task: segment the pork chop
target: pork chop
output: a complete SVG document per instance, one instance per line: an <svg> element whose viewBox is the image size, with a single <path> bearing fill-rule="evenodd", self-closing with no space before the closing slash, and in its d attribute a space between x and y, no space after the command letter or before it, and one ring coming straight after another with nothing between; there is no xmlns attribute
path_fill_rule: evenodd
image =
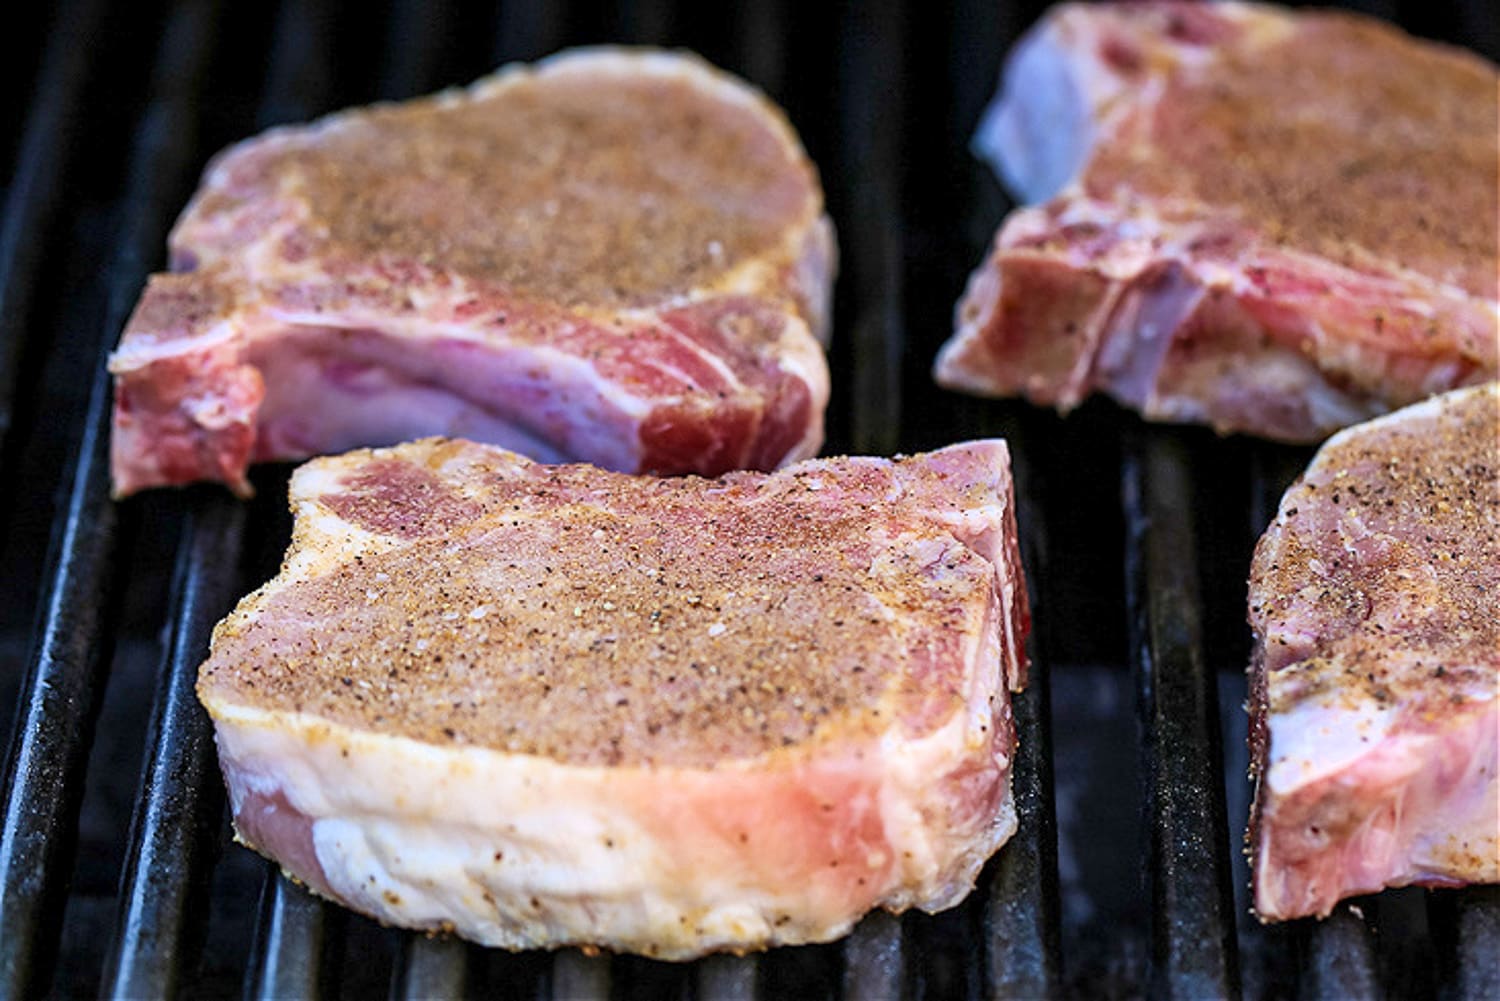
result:
<svg viewBox="0 0 1500 1001"><path fill-rule="evenodd" d="M292 477L296 527L283 569L218 626L197 689L214 720L238 836L321 894L393 925L452 929L474 941L512 948L589 944L671 959L837 937L871 907L946 909L968 893L983 862L1016 828L1009 778L1014 735L1008 690L1022 685L1028 613L1016 542L1008 455L1003 441L973 442L910 458L811 460L775 473L661 479L534 463L497 447L437 439L311 461Z"/></svg>
<svg viewBox="0 0 1500 1001"><path fill-rule="evenodd" d="M174 273L153 276L109 365L117 381L112 452L116 495L155 485L219 479L245 495L247 465L447 433L500 443L541 460L577 459L627 471L715 473L736 468L769 468L817 453L829 386L823 350L835 249L816 174L784 116L756 91L689 55L594 48L570 52L425 99L346 112L306 126L275 129L226 151L215 160L170 238Z"/></svg>
<svg viewBox="0 0 1500 1001"><path fill-rule="evenodd" d="M1493 65L1472 54L1415 39L1372 19L1335 11L1297 13L1248 3L1059 5L1023 39L1009 61L1002 93L975 140L1022 199L1045 203L1012 213L958 305L955 333L935 363L940 384L983 395L1021 395L1065 411L1101 390L1152 419L1196 423L1288 441L1316 441L1342 427L1450 388L1497 376L1497 287L1500 79Z"/></svg>
<svg viewBox="0 0 1500 1001"><path fill-rule="evenodd" d="M1251 832L1256 907L1263 920L1328 914L1340 898L1389 886L1500 882L1500 729L1500 393L1500 383L1451 392L1332 437L1282 501L1276 519L1257 547L1250 580L1249 617L1256 639L1251 675L1251 745L1258 785Z"/></svg>

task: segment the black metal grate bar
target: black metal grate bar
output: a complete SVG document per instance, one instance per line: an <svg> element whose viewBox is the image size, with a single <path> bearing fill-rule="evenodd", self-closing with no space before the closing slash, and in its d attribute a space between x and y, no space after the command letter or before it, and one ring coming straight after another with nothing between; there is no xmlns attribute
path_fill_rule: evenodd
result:
<svg viewBox="0 0 1500 1001"><path fill-rule="evenodd" d="M842 995L846 1001L881 1001L902 998L907 974L907 958L901 919L882 911L877 911L865 917L850 934L844 944L844 964Z"/></svg>
<svg viewBox="0 0 1500 1001"><path fill-rule="evenodd" d="M985 895L983 917L986 991L990 998L1054 997L1060 985L1057 892L1056 830L1053 812L1049 690L1043 661L1033 655L1028 689L1013 696L1018 741L1012 779L1020 827L995 860L990 884L981 890Z"/></svg>
<svg viewBox="0 0 1500 1001"><path fill-rule="evenodd" d="M670 0L622 0L618 7L614 27L617 36L628 40L634 44L660 45L670 36L678 18Z"/></svg>
<svg viewBox="0 0 1500 1001"><path fill-rule="evenodd" d="M612 958L606 954L591 956L573 948L555 953L551 973L550 994L543 994L556 1001L609 1001L612 993Z"/></svg>
<svg viewBox="0 0 1500 1001"><path fill-rule="evenodd" d="M303 4L293 0L283 0L278 9L265 89L256 123L261 129L280 124L302 122L324 111L333 92L332 65L334 8L328 0L312 0Z"/></svg>
<svg viewBox="0 0 1500 1001"><path fill-rule="evenodd" d="M252 965L246 991L246 1001L288 1001L301 998L311 999L321 997L331 964L325 962L328 917L326 905L268 865L262 894L261 917L252 951Z"/></svg>
<svg viewBox="0 0 1500 1001"><path fill-rule="evenodd" d="M842 242L844 281L853 289L856 311L844 328L850 332L853 370L848 406L852 409L850 450L863 454L890 454L900 449L901 397L901 360L904 347L902 277L903 254L899 195L903 116L890 110L903 94L903 4L885 2L848 5L840 29L839 130L842 138L840 175L830 183L845 188Z"/></svg>
<svg viewBox="0 0 1500 1001"><path fill-rule="evenodd" d="M385 64L378 88L378 97L383 100L402 100L428 91L442 75L440 61L444 46L444 28L456 18L457 12L451 0L409 0L394 5L390 18Z"/></svg>
<svg viewBox="0 0 1500 1001"><path fill-rule="evenodd" d="M696 1001L755 1001L759 976L759 963L757 958L717 955L706 958L696 965Z"/></svg>
<svg viewBox="0 0 1500 1001"><path fill-rule="evenodd" d="M787 14L783 0L764 0L764 2L742 4L735 8L735 25L733 34L738 44L737 57L740 68L745 76L768 93L778 98L784 90L787 70L787 56L784 41L787 37Z"/></svg>
<svg viewBox="0 0 1500 1001"><path fill-rule="evenodd" d="M1488 1001L1500 996L1500 921L1500 886L1469 887L1457 893L1457 914L1455 942L1456 996L1461 1001Z"/></svg>
<svg viewBox="0 0 1500 1001"><path fill-rule="evenodd" d="M1284 448L1267 444L1259 447L1252 453L1252 488L1248 508L1249 521L1247 525L1252 541L1258 540L1274 519L1282 497L1307 467L1309 460L1306 450Z"/></svg>
<svg viewBox="0 0 1500 1001"><path fill-rule="evenodd" d="M172 604L170 648L162 663L151 727L153 741L146 765L120 890L121 910L103 981L105 997L175 997L182 975L182 951L193 888L202 886L206 839L215 834L221 796L213 764L211 728L192 690L197 667L213 625L235 599L238 580L224 568L231 567L245 517L243 507L218 495L195 510L185 525ZM186 171L186 151L194 148L196 101L218 24L217 3L180 3L165 28L163 50L188 59L171 74L147 114L161 116L165 128L183 137L184 162L177 164L179 178Z"/></svg>
<svg viewBox="0 0 1500 1001"><path fill-rule="evenodd" d="M565 28L570 12L570 3L566 0L516 0L503 4L495 37L495 62L500 63L536 59L556 50L566 43Z"/></svg>
<svg viewBox="0 0 1500 1001"><path fill-rule="evenodd" d="M443 999L463 999L468 987L469 954L467 944L457 938L435 938L409 934L404 941L391 992L392 1001L439 1001Z"/></svg>
<svg viewBox="0 0 1500 1001"><path fill-rule="evenodd" d="M1203 663L1191 483L1186 449L1167 429L1149 428L1134 435L1124 463L1124 507L1127 518L1126 562L1132 657L1136 667L1142 717L1144 765L1151 834L1149 857L1152 933L1150 996L1168 998L1237 998L1240 993L1229 868L1224 848L1228 841L1220 757L1215 678Z"/></svg>
<svg viewBox="0 0 1500 1001"><path fill-rule="evenodd" d="M1031 662L1027 688L1011 696L1017 735L1012 781L1016 809L1021 821L1017 831L990 866L993 872L984 891L985 991L991 999L1055 997L1061 984L1057 871L1057 843L1053 782L1050 689L1041 633L1034 627L1028 650ZM1014 427L1003 429L1012 451L1018 510L1025 513L1019 519L1023 564L1034 574L1045 565L1045 531L1030 487L1034 481L1025 437Z"/></svg>
<svg viewBox="0 0 1500 1001"><path fill-rule="evenodd" d="M1321 921L1305 921L1305 944L1300 988L1303 996L1315 998L1339 997L1355 1001L1376 1001L1384 996L1377 975L1373 936L1364 916L1353 911L1348 904L1340 904L1332 915Z"/></svg>
<svg viewBox="0 0 1500 1001"><path fill-rule="evenodd" d="M1367 14L1389 20L1395 18L1398 4L1396 0L1353 0L1350 4L1352 8Z"/></svg>
<svg viewBox="0 0 1500 1001"><path fill-rule="evenodd" d="M222 572L233 561L245 520L244 507L226 496L215 496L193 512L184 532L174 590L171 643L158 680L158 696L151 727L154 738L147 764L120 894L121 912L102 995L117 998L174 998L182 982L193 892L206 887L205 867L211 856L206 841L217 836L222 797L214 760L212 728L194 693L196 670L215 622L227 611L237 594L235 574Z"/></svg>
<svg viewBox="0 0 1500 1001"><path fill-rule="evenodd" d="M101 0L80 0L58 9L37 79L34 103L30 109L0 222L0 457L4 456L12 423L25 330L42 260L48 248L46 236L52 229L60 194L72 159L93 46L100 34L105 5Z"/></svg>
<svg viewBox="0 0 1500 1001"><path fill-rule="evenodd" d="M45 977L40 960L52 952L64 889L62 870L76 825L84 768L111 644L109 583L115 557L115 509L108 496L108 433L112 392L104 361L153 259L159 258L167 224L183 198L193 130L182 103L169 100L149 109L140 126L130 164L118 250L113 263L93 387L64 516L49 565L48 590L36 648L24 686L8 761L3 830L0 834L0 996L26 998ZM201 75L203 50L162 45L151 88L162 97L179 94L184 80Z"/></svg>
<svg viewBox="0 0 1500 1001"><path fill-rule="evenodd" d="M76 824L88 746L103 686L101 676L107 661L108 582L115 549L115 516L108 500L107 461L110 388L101 357L62 525L54 550L39 642L20 693L20 704L7 761L3 823L0 833L0 998L32 997L46 973L40 968L53 951L64 890L64 871Z"/></svg>

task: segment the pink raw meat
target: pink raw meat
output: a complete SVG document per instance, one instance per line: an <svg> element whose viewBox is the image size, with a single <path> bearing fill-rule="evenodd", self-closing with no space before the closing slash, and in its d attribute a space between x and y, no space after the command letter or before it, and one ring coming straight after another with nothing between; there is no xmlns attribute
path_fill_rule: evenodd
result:
<svg viewBox="0 0 1500 1001"><path fill-rule="evenodd" d="M1016 829L1009 779L1015 737L1008 692L1023 685L1028 617L1005 444L979 441L908 458L807 460L775 473L660 479L605 472L589 465L543 466L493 446L432 439L310 462L292 477L295 535L281 572L219 624L197 691L213 717L238 835L320 893L394 925L451 929L478 942L514 948L588 944L673 959L838 937L872 907L946 909L967 895L983 863Z"/></svg>
<svg viewBox="0 0 1500 1001"><path fill-rule="evenodd" d="M1340 898L1406 884L1500 883L1500 534L1500 384L1450 392L1332 437L1287 495L1256 551L1250 579L1250 622L1257 640L1251 672L1252 752L1258 785L1251 835L1256 909L1264 920L1328 914Z"/></svg>
<svg viewBox="0 0 1500 1001"><path fill-rule="evenodd" d="M155 485L219 479L244 495L247 465L445 433L498 442L542 460L581 459L624 471L715 473L736 468L770 468L817 452L829 386L822 347L835 252L816 174L785 118L761 94L693 57L649 51L597 49L567 53L426 99L338 114L308 126L276 129L231 149L216 159L171 237L174 273L153 276L109 366L116 378L112 468L117 496Z"/></svg>
<svg viewBox="0 0 1500 1001"><path fill-rule="evenodd" d="M1197 423L1289 441L1315 441L1342 427L1447 389L1496 377L1500 349L1497 335L1500 159L1496 69L1478 56L1415 39L1369 18L1332 11L1297 13L1259 4L1061 4L1022 40L1009 62L1002 96L983 123L977 143L1023 200L1042 203L1010 215L958 307L955 334L936 360L936 377L943 385L983 395L1019 395L1066 410L1098 390L1154 419Z"/></svg>

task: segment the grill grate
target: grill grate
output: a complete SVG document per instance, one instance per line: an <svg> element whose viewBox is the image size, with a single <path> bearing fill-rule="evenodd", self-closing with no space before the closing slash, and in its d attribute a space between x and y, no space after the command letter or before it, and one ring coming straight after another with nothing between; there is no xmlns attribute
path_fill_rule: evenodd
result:
<svg viewBox="0 0 1500 1001"><path fill-rule="evenodd" d="M106 996L651 998L1248 997L1500 997L1500 889L1389 892L1320 922L1262 930L1246 913L1247 871L1237 843L1247 807L1243 739L1243 581L1250 547L1307 452L1148 426L1093 403L1065 422L1018 404L972 401L936 391L926 373L960 287L1008 205L992 179L962 152L1008 46L1042 6L965 0L920 6L887 0L796 9L782 0L716 13L687 3L505 2L496 12L456 3L287 1L277 11L198 0L130 4L72 0L47 24L0 42L18 90L32 95L21 129L0 148L6 186L0 232L0 475L5 534L0 556L0 704L15 705L0 818L0 998ZM212 623L277 563L287 534L284 468L256 472L260 498L248 507L204 487L114 505L107 497L108 387L101 365L206 157L228 140L353 103L412 95L563 46L605 40L682 44L757 82L787 108L823 173L844 256L836 303L831 450L880 453L928 448L965 437L1003 433L1015 449L1025 556L1036 601L1032 684L1015 703L1020 741L1014 782L1022 826L963 906L940 916L872 914L842 943L675 965L570 952L513 955L386 930L316 900L249 853L231 848L207 722L191 691ZM1494 56L1499 42L1486 0L1441 4L1354 3ZM1115 721L1135 703L1140 731L1120 747ZM1119 857L1145 860L1131 869L1095 864ZM27 52L44 30L48 41L35 65Z"/></svg>
<svg viewBox="0 0 1500 1001"><path fill-rule="evenodd" d="M1181 516L1192 509L1187 452L1166 430L1153 428L1131 436L1123 471L1123 496L1127 519L1126 570L1132 653L1139 694L1145 781L1152 831L1148 858L1152 920L1150 993L1154 996L1239 997L1237 952L1233 932L1230 866L1222 848L1228 841L1223 782L1219 769L1219 733L1215 679L1203 659L1193 523Z"/></svg>

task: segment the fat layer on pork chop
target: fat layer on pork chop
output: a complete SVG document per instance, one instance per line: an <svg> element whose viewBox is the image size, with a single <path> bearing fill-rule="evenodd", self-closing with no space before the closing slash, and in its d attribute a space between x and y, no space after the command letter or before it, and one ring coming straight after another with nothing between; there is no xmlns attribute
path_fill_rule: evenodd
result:
<svg viewBox="0 0 1500 1001"><path fill-rule="evenodd" d="M1290 441L1315 441L1342 427L1450 388L1495 378L1497 365L1500 146L1500 79L1493 65L1472 54L1414 39L1380 22L1339 11L1292 13L1268 5L1149 3L1059 5L1023 39L1009 60L1002 93L982 124L976 144L1029 207L1010 214L956 310L956 333L938 356L935 377L945 386L985 395L1019 395L1066 410L1098 390L1154 419L1189 422Z"/></svg>
<svg viewBox="0 0 1500 1001"><path fill-rule="evenodd" d="M757 92L692 56L651 51L594 49L569 52L424 99L340 113L307 126L273 129L216 157L170 238L174 273L152 277L109 365L116 381L112 458L115 493L206 479L248 493L247 465L445 433L499 443L542 460L582 460L625 471L716 473L737 468L769 469L818 451L829 379L823 351L835 250L815 171L783 115Z"/></svg>
<svg viewBox="0 0 1500 1001"><path fill-rule="evenodd" d="M1328 914L1340 898L1406 884L1445 885L1500 882L1500 729L1500 383L1448 393L1332 437L1282 501L1276 519L1257 546L1250 579L1249 617L1256 639L1251 675L1251 747L1258 784L1251 833L1256 910L1264 920Z"/></svg>
<svg viewBox="0 0 1500 1001"><path fill-rule="evenodd" d="M583 943L670 959L834 938L872 907L946 909L968 893L983 862L1016 828L1009 773L1014 741L1009 692L1023 684L1028 618L1005 443L982 440L900 460L849 458L805 461L776 473L657 479L575 465L543 466L496 447L438 439L308 462L292 478L295 535L281 571L218 626L197 689L213 718L238 836L321 894L394 925L451 929L475 941L518 949Z"/></svg>

